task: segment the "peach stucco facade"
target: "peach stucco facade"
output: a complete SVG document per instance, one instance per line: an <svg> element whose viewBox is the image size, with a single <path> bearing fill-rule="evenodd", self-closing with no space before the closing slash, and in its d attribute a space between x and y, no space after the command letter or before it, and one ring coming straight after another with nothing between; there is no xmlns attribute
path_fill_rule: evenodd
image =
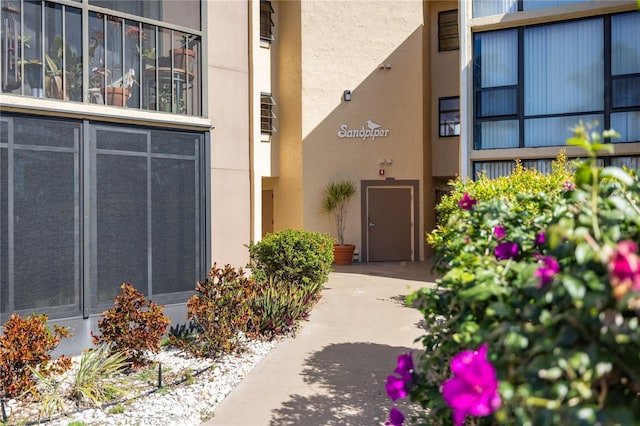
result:
<svg viewBox="0 0 640 426"><path fill-rule="evenodd" d="M272 85L276 96L279 130L270 140L279 144L278 173L264 176L261 189L272 189L274 194L273 229L303 228L335 235L334 224L321 210L322 189L331 181L350 179L360 188L360 181L410 180L419 182L419 214L412 222L424 236L425 223L433 223L433 196L430 141L435 130L431 127L432 103L425 95L431 92L430 66L442 67L425 59L425 52L430 50L433 31L425 31L425 22L432 10L449 7L455 9L455 2L383 1L357 1L341 2L303 1L299 2L273 2L277 23L275 27L276 41L271 45ZM363 219L359 193L350 205L345 239L361 248ZM444 176L455 175L458 161L456 143L449 143L438 155L454 158L444 162L440 169ZM368 130L377 126L378 135L351 137L361 129ZM424 259L424 247L421 241L414 249L414 260ZM450 60L452 69L442 76L455 76L456 63ZM345 89L351 92L351 101L344 100ZM446 87L458 84L455 78ZM450 57L457 58L455 51Z"/></svg>

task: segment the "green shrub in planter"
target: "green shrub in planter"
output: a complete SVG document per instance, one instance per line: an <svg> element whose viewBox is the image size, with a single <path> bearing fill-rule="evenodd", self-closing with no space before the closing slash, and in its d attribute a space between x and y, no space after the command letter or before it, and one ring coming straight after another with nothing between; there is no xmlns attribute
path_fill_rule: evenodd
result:
<svg viewBox="0 0 640 426"><path fill-rule="evenodd" d="M447 223L451 230L446 242L439 250L448 250L440 269L444 272L435 289L425 289L412 296L420 302L425 321L424 351L417 356L416 370L405 358L399 358L398 371L402 377L391 376L387 383L388 394L395 398L407 395L425 408L423 423L431 425L470 424L482 425L515 424L547 425L638 424L640 420L640 255L640 181L635 174L616 168L597 168L596 152L614 149L580 124L568 144L584 147L590 159L576 165L572 180L560 183L560 190L481 198L471 182L460 195ZM533 206L523 210L522 205Z"/></svg>
<svg viewBox="0 0 640 426"><path fill-rule="evenodd" d="M291 283L306 285L314 285L323 284L327 281L333 259L333 240L329 235L311 231L289 229L266 235L261 241L248 245L251 261L253 262L252 271L254 278L258 281L265 281L271 278Z"/></svg>

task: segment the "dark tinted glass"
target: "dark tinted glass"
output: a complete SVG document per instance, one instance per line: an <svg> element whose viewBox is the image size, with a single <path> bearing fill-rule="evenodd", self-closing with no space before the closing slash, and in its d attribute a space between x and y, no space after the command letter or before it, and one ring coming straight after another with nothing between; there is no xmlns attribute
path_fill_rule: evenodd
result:
<svg viewBox="0 0 640 426"><path fill-rule="evenodd" d="M89 0L90 5L102 7L134 15L182 26L198 30L200 29L200 19L201 13L200 0L148 0L140 1L108 0Z"/></svg>

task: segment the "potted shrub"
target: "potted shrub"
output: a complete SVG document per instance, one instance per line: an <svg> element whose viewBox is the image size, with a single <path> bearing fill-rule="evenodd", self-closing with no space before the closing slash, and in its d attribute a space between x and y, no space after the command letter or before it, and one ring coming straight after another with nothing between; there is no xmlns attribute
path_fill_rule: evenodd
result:
<svg viewBox="0 0 640 426"><path fill-rule="evenodd" d="M356 188L353 182L346 180L331 183L327 185L322 203L322 210L335 219L337 230L338 243L334 245L334 263L338 265L347 265L352 263L354 249L356 245L344 243L344 232L346 225L347 211L349 202L356 192Z"/></svg>
<svg viewBox="0 0 640 426"><path fill-rule="evenodd" d="M191 49L192 45L195 41L195 36L184 34L179 40L181 47L173 50L174 63L174 67L185 72L190 72L192 73L194 69L195 57L196 56L195 51Z"/></svg>
<svg viewBox="0 0 640 426"><path fill-rule="evenodd" d="M105 102L108 105L113 105L126 107L128 101L132 94L132 88L134 84L137 84L136 77L134 69L129 69L129 71L124 74L124 76L115 81L110 85L102 89Z"/></svg>

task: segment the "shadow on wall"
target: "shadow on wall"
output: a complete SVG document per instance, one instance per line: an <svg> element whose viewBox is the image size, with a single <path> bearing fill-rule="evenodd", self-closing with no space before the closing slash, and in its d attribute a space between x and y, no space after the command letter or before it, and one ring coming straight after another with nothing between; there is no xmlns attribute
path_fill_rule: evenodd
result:
<svg viewBox="0 0 640 426"><path fill-rule="evenodd" d="M429 283L435 283L437 276L432 269L433 265L431 261L405 261L401 262L375 262L361 263L355 262L351 265L345 266L338 266L334 265L334 271L340 273L358 274L400 279L410 281L417 281Z"/></svg>
<svg viewBox="0 0 640 426"><path fill-rule="evenodd" d="M330 89L309 93L308 97L319 96L326 103L335 105L303 139L303 158L313 160L304 162L304 183L305 195L304 224L312 229L334 235L333 223L321 211L321 194L325 183L341 179L351 179L359 185L361 180L407 179L420 181L420 203L424 205L422 177L426 174L430 176L430 162L424 162L423 98L423 73L422 62L415 59L421 56L423 29L422 25L414 30L387 56L379 59L362 81L347 83L356 76L347 68L328 73L323 67L310 71L317 87ZM349 205L345 242L355 244L363 254L361 202L357 201ZM377 126L376 131L384 132L384 136L375 137L338 137L341 130L345 125L351 130L371 131ZM349 58L322 57L321 63L351 63ZM414 259L420 259L420 247L425 241L414 241L415 247ZM343 89L351 90L351 101L343 101ZM415 222L420 228L419 235L423 235L422 227L423 217L418 217ZM385 166L379 165L382 159L389 161ZM385 169L384 177L379 174L379 169ZM388 64L389 68L381 67L377 63ZM343 76L338 84L336 74ZM324 114L318 109L315 113L319 115ZM429 198L427 205L431 205L433 201ZM335 53L328 49L327 55ZM433 222L426 225L431 229ZM333 96L328 102L326 96Z"/></svg>
<svg viewBox="0 0 640 426"><path fill-rule="evenodd" d="M283 402L282 407L272 411L271 426L291 425L383 425L388 418L389 411L393 404L386 394L385 385L387 376L393 373L399 354L409 352L410 348L367 343L345 343L330 345L311 355L305 362L305 367L302 372L303 380L316 390L315 394L308 396L294 394L290 396L288 401ZM405 399L396 401L396 405L409 419L412 414L417 414L420 410L420 406L408 404Z"/></svg>

